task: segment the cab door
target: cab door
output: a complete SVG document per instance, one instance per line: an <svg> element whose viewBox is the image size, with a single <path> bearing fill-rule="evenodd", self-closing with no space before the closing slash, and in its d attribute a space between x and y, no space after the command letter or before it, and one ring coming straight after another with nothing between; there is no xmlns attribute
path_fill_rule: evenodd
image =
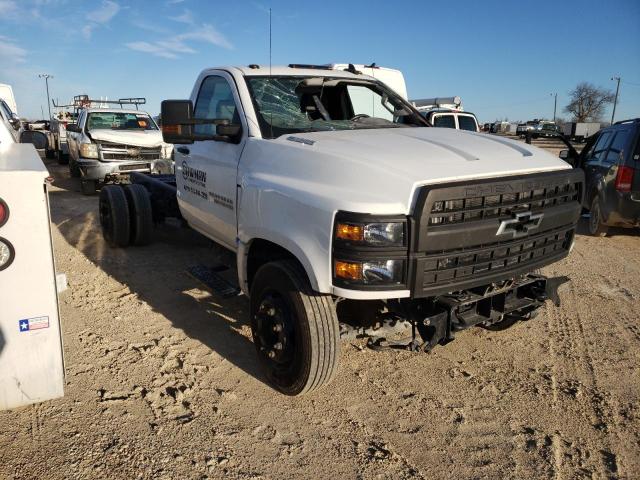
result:
<svg viewBox="0 0 640 480"><path fill-rule="evenodd" d="M603 190L604 183L603 180L603 161L612 137L612 131L603 131L600 135L593 146L586 154L583 161L583 168L585 172L586 189L585 202L584 206L589 208L594 197L596 195Z"/></svg>
<svg viewBox="0 0 640 480"><path fill-rule="evenodd" d="M178 200L187 220L192 227L209 237L233 250L236 248L237 226L237 175L239 159L245 144L246 135L243 134L239 143L213 140L195 141L192 145L176 145L176 178L178 190ZM224 71L205 77L202 81L194 103L194 118L199 119L215 119L228 120L231 124L243 124L243 132L247 131L239 108L240 102L231 76ZM216 135L216 125L195 125L194 132L201 135Z"/></svg>

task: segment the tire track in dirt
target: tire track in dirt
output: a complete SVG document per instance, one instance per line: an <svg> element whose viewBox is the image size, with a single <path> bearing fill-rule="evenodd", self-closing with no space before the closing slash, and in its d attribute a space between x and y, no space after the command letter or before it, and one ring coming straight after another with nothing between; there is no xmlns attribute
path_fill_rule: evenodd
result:
<svg viewBox="0 0 640 480"><path fill-rule="evenodd" d="M581 301L576 294L575 287L572 285L564 291L564 309L549 308L549 325L550 331L549 346L552 362L551 382L553 402L557 427L563 424L563 418L567 410L578 409L580 414L588 420L590 425L582 425L582 431L585 427L591 429L589 437L597 436L598 442L589 441L578 432L578 438L573 439L567 438L559 428L551 436L554 462L554 475L556 479L571 478L578 472L592 477L605 478L618 478L619 468L617 456L612 452L610 438L612 426L609 421L608 408L605 397L597 386L595 370L586 337Z"/></svg>

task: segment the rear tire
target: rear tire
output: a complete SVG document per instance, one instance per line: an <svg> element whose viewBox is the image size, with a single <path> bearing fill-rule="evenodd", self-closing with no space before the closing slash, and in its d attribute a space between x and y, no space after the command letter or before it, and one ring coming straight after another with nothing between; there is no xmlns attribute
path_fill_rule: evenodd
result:
<svg viewBox="0 0 640 480"><path fill-rule="evenodd" d="M334 304L330 296L322 295L312 291L303 269L292 259L267 263L258 270L252 283L250 299L251 307L251 323L254 343L259 361L270 384L284 394L293 396L308 393L331 381L337 369L340 349L338 320Z"/></svg>
<svg viewBox="0 0 640 480"><path fill-rule="evenodd" d="M97 189L97 181L95 180L86 180L82 179L81 182L81 191L83 195L93 195L96 193Z"/></svg>
<svg viewBox="0 0 640 480"><path fill-rule="evenodd" d="M588 224L589 228L589 232L592 236L601 237L605 237L608 231L608 227L602 223L602 212L600 206L599 198L596 194L591 204L589 222Z"/></svg>
<svg viewBox="0 0 640 480"><path fill-rule="evenodd" d="M153 222L152 207L148 192L142 185L136 184L132 184L124 186L124 191L128 202L130 218L130 242L132 245L141 246L151 243L153 231Z"/></svg>
<svg viewBox="0 0 640 480"><path fill-rule="evenodd" d="M99 215L103 236L109 245L116 247L125 247L129 244L130 238L130 218L129 209L125 193L121 187L113 185L108 185L103 187L100 193L99 204Z"/></svg>

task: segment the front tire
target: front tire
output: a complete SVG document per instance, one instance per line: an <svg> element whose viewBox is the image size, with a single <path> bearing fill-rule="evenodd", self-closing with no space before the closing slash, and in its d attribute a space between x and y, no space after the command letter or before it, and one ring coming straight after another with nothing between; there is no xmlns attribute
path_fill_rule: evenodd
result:
<svg viewBox="0 0 640 480"><path fill-rule="evenodd" d="M596 195L591 203L589 223L589 232L592 236L601 237L605 237L608 231L608 227L602 223L603 219L598 195Z"/></svg>
<svg viewBox="0 0 640 480"><path fill-rule="evenodd" d="M303 269L294 260L268 262L257 271L251 287L251 323L253 338L259 361L270 384L284 394L293 396L308 393L330 382L337 370L340 349L338 320L334 304L330 296L322 295L312 291Z"/></svg>

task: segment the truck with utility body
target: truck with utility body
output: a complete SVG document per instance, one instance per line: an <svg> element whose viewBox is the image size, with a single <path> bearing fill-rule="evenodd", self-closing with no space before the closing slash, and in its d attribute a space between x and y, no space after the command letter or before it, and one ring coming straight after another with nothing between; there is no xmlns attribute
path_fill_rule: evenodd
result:
<svg viewBox="0 0 640 480"><path fill-rule="evenodd" d="M600 122L568 122L563 125L562 132L569 140L580 142L584 142L588 138L597 133L602 128Z"/></svg>
<svg viewBox="0 0 640 480"><path fill-rule="evenodd" d="M427 352L437 345L451 342L459 332L475 325L497 330L534 317L547 299L559 304L558 287L566 278L547 278L536 271L567 256L572 248L583 195L583 172L541 149L509 139L466 131L431 127L414 106L375 78L356 73L304 66L272 67L254 65L206 69L197 78L189 100L164 100L161 113L164 141L175 145L176 175L132 174L130 185L106 185L100 193L99 214L104 239L115 248L152 242L154 224L176 216L197 231L234 253L237 285L225 285L214 267L207 273L212 290L232 295L240 291L249 296L249 314L255 349L267 381L283 394L294 395L310 392L329 382L338 369L341 338L368 336L372 348L398 348ZM352 101L363 89L375 99L375 107Z"/></svg>
<svg viewBox="0 0 640 480"><path fill-rule="evenodd" d="M53 104L55 111L51 119L50 126L50 130L54 140L54 147L55 157L60 165L68 164L69 158L69 152L67 136L67 127L76 124L79 109L81 105L78 100L86 96L78 96L74 97L74 102L66 105L59 104L54 101Z"/></svg>
<svg viewBox="0 0 640 480"><path fill-rule="evenodd" d="M78 110L77 120L75 124L67 124L66 128L69 156L69 169L72 177L80 177L82 193L89 195L95 193L100 184L111 182L126 182L131 172L152 172L164 174L173 172L172 146L164 143L158 126L148 113L137 109L145 100L141 98L121 99L117 101L91 100L87 98L83 102L83 107ZM104 104L116 104L121 108L104 108ZM123 109L126 104L136 105L136 109ZM98 103L101 107L93 107L93 103Z"/></svg>

